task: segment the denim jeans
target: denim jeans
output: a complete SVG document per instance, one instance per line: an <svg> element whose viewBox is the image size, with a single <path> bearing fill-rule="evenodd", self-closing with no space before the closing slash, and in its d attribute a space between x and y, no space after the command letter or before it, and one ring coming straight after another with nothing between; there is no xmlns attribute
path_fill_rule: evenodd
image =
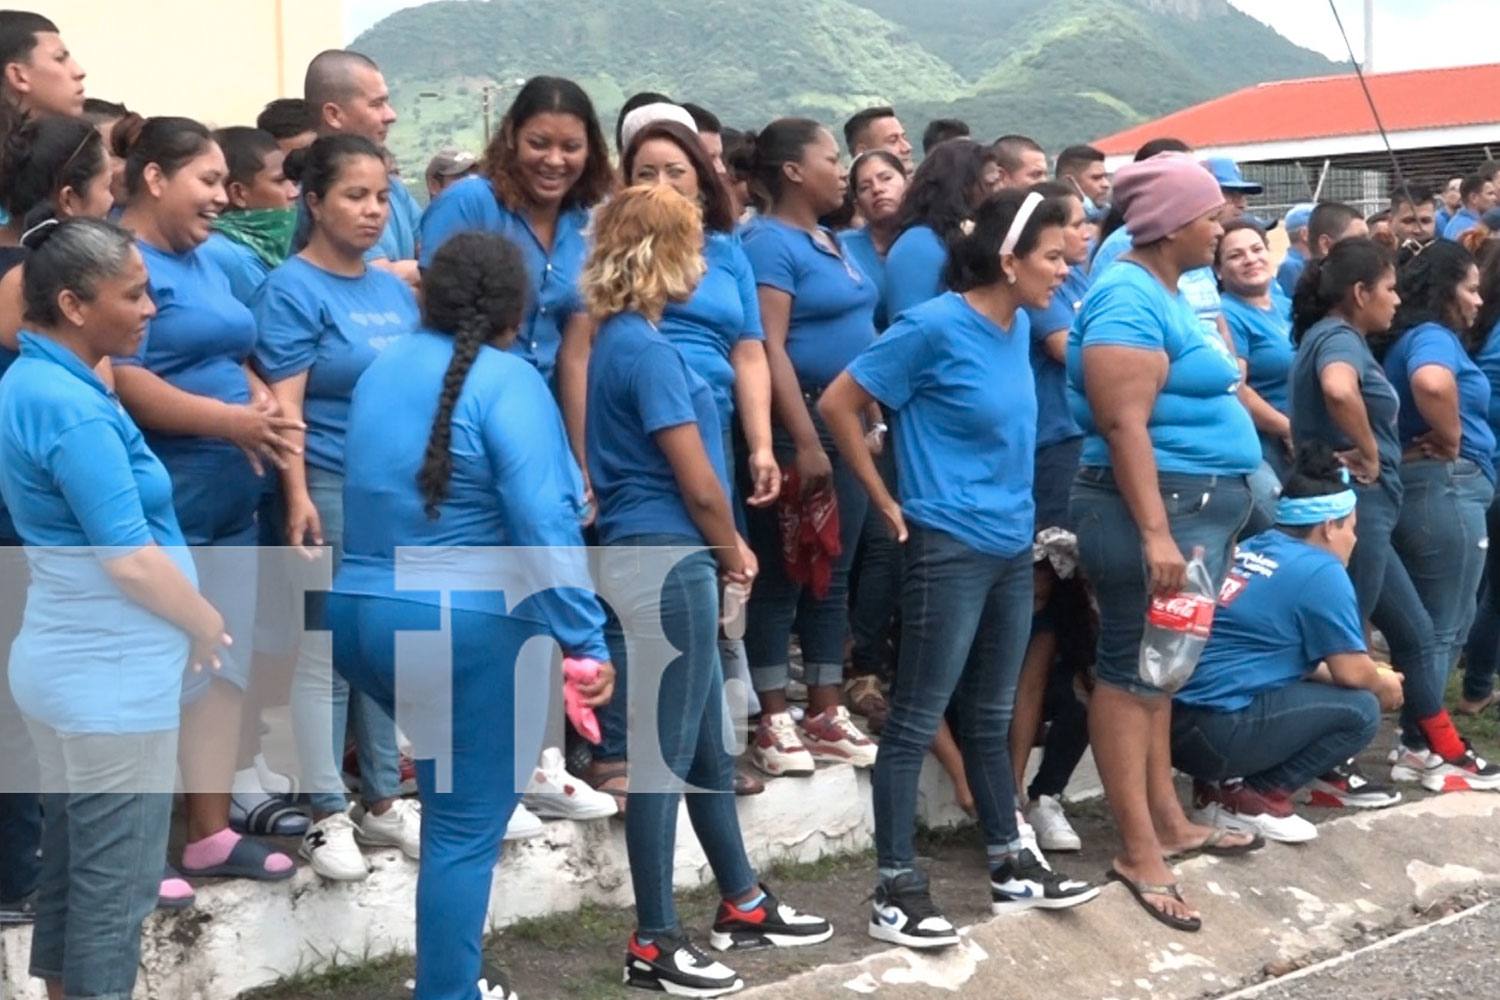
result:
<svg viewBox="0 0 1500 1000"><path fill-rule="evenodd" d="M1380 720L1379 704L1373 693L1309 681L1296 683L1258 695L1247 708L1232 713L1175 703L1172 715L1172 756L1174 768L1209 782L1241 777L1256 790L1294 792L1364 750L1376 736Z"/></svg>
<svg viewBox="0 0 1500 1000"><path fill-rule="evenodd" d="M1480 701L1494 692L1496 671L1500 668L1500 545L1491 543L1486 546L1485 568L1474 620L1465 646L1463 696L1472 701ZM1500 539L1500 498L1491 503L1486 516L1488 539Z"/></svg>
<svg viewBox="0 0 1500 1000"><path fill-rule="evenodd" d="M1164 692L1140 679L1139 656L1149 602L1149 581L1139 528L1116 484L1111 468L1085 467L1080 470L1072 491L1070 510L1077 535L1081 565L1093 586L1099 610L1098 682L1140 697L1165 696ZM1227 571L1235 540L1251 512L1251 493L1246 476L1201 476L1161 472L1158 483L1171 534L1186 558L1201 545L1210 577L1217 589Z"/></svg>
<svg viewBox="0 0 1500 1000"><path fill-rule="evenodd" d="M298 751L303 787L309 790L309 801L316 812L341 812L347 806L341 767L344 756L346 720L352 721L361 780L361 798L370 803L401 795L398 746L392 717L364 693L351 697L348 682L334 670L328 640L314 630L323 628L324 595L313 593L308 599L308 625L301 642L291 690L292 723ZM332 554L332 568L335 573L342 556L343 512L343 477L319 468L307 466L308 492L320 515L324 539Z"/></svg>
<svg viewBox="0 0 1500 1000"><path fill-rule="evenodd" d="M20 630L30 573L19 540L9 539L0 544L0 769L0 867L0 903L12 903L25 898L36 888L41 867L38 855L42 823L38 796L39 782L36 753L24 719L10 692L8 676L9 648Z"/></svg>
<svg viewBox="0 0 1500 1000"><path fill-rule="evenodd" d="M28 718L27 722L38 750L44 784L42 862L30 964L31 976L61 982L67 1000L130 1000L139 964L142 921L155 909L168 837L177 745L177 731L123 734L67 734Z"/></svg>
<svg viewBox="0 0 1500 1000"><path fill-rule="evenodd" d="M1084 438L1080 436L1042 447L1035 454L1033 492L1036 510L1035 523L1038 531L1048 527L1070 527L1068 510L1070 489L1079 467Z"/></svg>
<svg viewBox="0 0 1500 1000"><path fill-rule="evenodd" d="M1043 742L1043 755L1037 771L1027 790L1028 801L1041 796L1061 797L1090 743L1087 708L1074 691L1074 675L1059 658L1050 669L1044 694L1043 717L1049 724Z"/></svg>
<svg viewBox="0 0 1500 1000"><path fill-rule="evenodd" d="M451 672L429 667L436 658L411 655L402 660L403 677L397 682L396 634L438 630L441 609L434 604L334 593L327 601L329 623L334 633L334 664L354 689L403 721L413 739L422 816L421 856L416 896L417 942L416 996L429 1000L468 1000L475 995L493 877L505 830L523 789L515 779L518 760L528 768L541 751L538 738L523 745L516 724L518 654L536 627L507 617L460 610L451 610ZM546 713L548 683L539 679L519 692L528 702L524 714Z"/></svg>
<svg viewBox="0 0 1500 1000"><path fill-rule="evenodd" d="M717 644L719 605L717 568L712 555L705 550L682 559L659 585L640 571L640 557L630 549L650 545L698 545L695 539L648 536L625 539L605 553L601 574L615 606L605 630L617 676L615 713L623 700L636 737L656 740L667 774L646 767L650 757L638 746L633 752L626 816L626 842L640 932L653 936L676 932L680 926L673 898L673 873L679 805L684 793L678 782L687 782L687 814L724 897L739 897L756 886L756 876L745 852L733 790L734 760L725 747L726 727L723 676ZM641 656L640 639L660 633L678 655L667 663L631 663L626 636ZM626 695L619 678L635 675ZM658 670L661 685L653 683Z"/></svg>
<svg viewBox="0 0 1500 1000"><path fill-rule="evenodd" d="M914 838L921 768L949 706L986 845L1001 850L1014 850L1019 836L1015 819L1015 788L1008 742L1018 678L1028 642L1034 586L1031 550L1007 559L980 552L945 533L911 523L904 558L901 648L888 722L883 732L872 783L877 858L881 869L911 868L916 861Z"/></svg>
<svg viewBox="0 0 1500 1000"><path fill-rule="evenodd" d="M819 439L830 460L839 517L841 554L833 560L830 585L824 598L815 598L811 590L789 580L783 559L780 527L776 508L747 511L748 541L759 561L759 574L749 600L746 650L757 692L784 691L788 681L790 635L795 624L803 654L806 683L810 686L838 685L842 680L846 637L849 633L848 578L868 507L868 496L836 448L816 409L818 395L809 393L804 397ZM784 468L795 461L795 450L789 435L777 426L773 441L778 461Z"/></svg>
<svg viewBox="0 0 1500 1000"><path fill-rule="evenodd" d="M1252 511L1239 537L1247 538L1269 529L1275 525L1275 507L1281 493L1282 480L1270 463L1263 460L1258 469L1250 475L1249 481L1252 497Z"/></svg>
<svg viewBox="0 0 1500 1000"><path fill-rule="evenodd" d="M886 679L886 639L899 603L901 584L901 546L891 534L883 516L868 504L859 544L858 565L853 569L856 582L851 599L852 671L855 676L873 676ZM888 437L881 453L874 459L883 482L893 497L898 496L893 439Z"/></svg>

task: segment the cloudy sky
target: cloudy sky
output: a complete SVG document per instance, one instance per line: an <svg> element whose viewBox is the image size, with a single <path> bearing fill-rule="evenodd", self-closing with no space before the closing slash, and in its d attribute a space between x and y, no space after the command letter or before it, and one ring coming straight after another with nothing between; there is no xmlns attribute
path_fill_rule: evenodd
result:
<svg viewBox="0 0 1500 1000"><path fill-rule="evenodd" d="M1493 44L1496 15L1496 0L1374 0L1376 29L1375 63L1378 72L1488 62L1496 58ZM1341 60L1348 57L1327 0L1230 0L1235 6L1271 26L1295 42ZM418 5L410 0L344 0L349 39L395 10ZM1334 0L1358 56L1364 57L1364 0Z"/></svg>

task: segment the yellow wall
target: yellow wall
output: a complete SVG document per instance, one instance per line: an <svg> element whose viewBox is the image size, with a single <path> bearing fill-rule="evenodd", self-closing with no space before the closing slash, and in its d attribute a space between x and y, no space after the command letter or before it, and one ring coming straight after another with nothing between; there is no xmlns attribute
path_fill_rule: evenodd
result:
<svg viewBox="0 0 1500 1000"><path fill-rule="evenodd" d="M300 95L305 65L321 50L340 47L343 41L342 0L50 0L36 8L54 21L88 75L84 85L89 95L122 102L142 115L175 114L198 118L213 126L250 124L269 99Z"/></svg>

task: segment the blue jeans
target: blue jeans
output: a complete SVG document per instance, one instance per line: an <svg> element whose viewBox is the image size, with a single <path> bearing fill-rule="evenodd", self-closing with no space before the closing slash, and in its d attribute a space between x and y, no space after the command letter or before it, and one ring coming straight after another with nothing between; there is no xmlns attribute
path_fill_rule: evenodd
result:
<svg viewBox="0 0 1500 1000"><path fill-rule="evenodd" d="M916 861L914 839L919 780L923 763L951 702L955 729L987 847L1014 851L1018 842L1014 779L1008 743L1018 677L1028 642L1034 586L1031 550L1010 558L981 553L948 534L910 523L904 559L901 647L890 711L873 774L872 793L878 863L882 869L910 868Z"/></svg>
<svg viewBox="0 0 1500 1000"><path fill-rule="evenodd" d="M1364 750L1376 736L1380 720L1379 702L1371 692L1312 682L1300 682L1258 695L1246 709L1229 713L1174 702L1172 717L1172 758L1174 767L1199 779L1216 782L1239 777L1256 790L1294 792Z"/></svg>
<svg viewBox="0 0 1500 1000"><path fill-rule="evenodd" d="M8 651L21 626L29 577L26 559L17 539L0 539L0 768L0 887L0 903L14 903L28 896L37 886L40 871L39 850L42 819L37 791L40 787L35 751L24 719L10 692L8 676Z"/></svg>
<svg viewBox="0 0 1500 1000"><path fill-rule="evenodd" d="M784 691L789 678L789 644L794 623L800 639L808 686L838 685L842 682L845 642L849 632L848 578L868 507L868 496L836 448L816 409L817 395L809 392L804 397L819 439L830 460L839 517L841 554L833 560L830 585L824 598L815 598L811 590L789 580L783 558L777 508L747 511L748 541L759 561L759 574L748 603L746 651L757 692ZM777 426L774 435L776 458L784 468L795 461L795 449L787 433Z"/></svg>
<svg viewBox="0 0 1500 1000"><path fill-rule="evenodd" d="M1474 621L1464 651L1465 668L1463 694L1466 699L1478 702L1494 692L1496 671L1500 668L1500 546L1492 542L1486 546L1485 570ZM1488 539L1500 539L1500 499L1491 503L1486 516Z"/></svg>
<svg viewBox="0 0 1500 1000"><path fill-rule="evenodd" d="M300 646L291 692L292 719L304 789L315 812L342 812L347 805L341 769L345 748L346 720L352 721L361 779L361 797L368 804L401 795L399 753L394 723L388 712L363 693L351 698L348 683L335 669L325 641L313 631L324 627L324 595L308 594L308 626ZM332 553L332 568L335 573L342 556L343 512L343 477L309 465L306 473L310 496L320 515L324 539Z"/></svg>
<svg viewBox="0 0 1500 1000"><path fill-rule="evenodd" d="M1099 639L1097 669L1099 682L1139 697L1166 696L1164 692L1140 679L1139 656L1149 602L1149 582L1139 529L1116 484L1111 468L1085 467L1080 470L1072 491L1070 510L1078 539L1080 563L1093 587L1099 609ZM1162 472L1157 479L1172 536L1186 558L1201 545L1209 574L1217 589L1227 571L1235 540L1251 512L1251 492L1245 476L1201 476Z"/></svg>
<svg viewBox="0 0 1500 1000"><path fill-rule="evenodd" d="M652 936L677 932L679 922L673 898L673 864L681 788L671 787L681 780L692 786L686 795L687 813L724 898L736 898L756 887L756 877L744 848L733 791L734 760L725 746L726 723L723 678L718 649L719 592L716 562L706 550L682 559L658 586L638 571L640 561L628 549L635 546L700 544L695 539L644 536L622 540L605 554L602 572L615 605L606 627L606 637L618 678L613 707L617 717L623 704L639 738L655 738L668 775L647 770L639 747L633 755L626 815L626 841L640 933ZM664 666L650 661L631 665L626 642L658 631L678 655ZM661 670L659 691L647 672ZM627 693L622 680L634 671L633 685Z"/></svg>
<svg viewBox="0 0 1500 1000"><path fill-rule="evenodd" d="M868 504L859 544L859 561L856 572L857 584L853 592L850 618L852 637L852 673L857 676L869 675L884 678L886 673L886 638L899 603L901 583L901 547L892 536L883 516ZM894 452L894 440L888 437L881 453L874 459L883 482L894 498L898 496Z"/></svg>
<svg viewBox="0 0 1500 1000"><path fill-rule="evenodd" d="M516 761L535 762L541 745L518 746L516 726L516 656L536 627L507 617L460 610L451 611L451 675L419 654L403 659L402 671L417 670L397 683L396 634L438 630L441 610L434 604L334 593L327 600L328 622L334 633L334 664L356 690L410 727L416 753L417 780L422 809L421 855L417 891L417 967L415 996L428 1000L475 1000L494 869L500 854L503 835L522 791L516 780ZM552 677L530 684L521 696L536 702L535 711L544 713ZM414 692L434 695L432 701L418 700ZM428 730L445 734L428 740Z"/></svg>
<svg viewBox="0 0 1500 1000"><path fill-rule="evenodd" d="M141 923L155 909L168 837L177 745L177 731L122 734L67 734L27 719L38 752L45 789L42 863L30 964L31 976L62 983L64 996L72 1000L130 1000L139 966Z"/></svg>
<svg viewBox="0 0 1500 1000"><path fill-rule="evenodd" d="M1069 527L1071 523L1068 510L1070 489L1079 467L1084 438L1079 436L1039 448L1035 454L1033 492L1036 510L1035 525L1038 531L1048 527Z"/></svg>

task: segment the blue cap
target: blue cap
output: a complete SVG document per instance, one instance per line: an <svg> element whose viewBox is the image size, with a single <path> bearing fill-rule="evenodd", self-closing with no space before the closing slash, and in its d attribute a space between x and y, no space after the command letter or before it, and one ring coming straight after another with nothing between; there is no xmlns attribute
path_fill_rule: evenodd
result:
<svg viewBox="0 0 1500 1000"><path fill-rule="evenodd" d="M1221 190L1246 194L1260 194L1263 190L1262 184L1245 180L1238 166L1232 159L1225 157L1217 157L1204 160L1202 165L1209 170L1218 182Z"/></svg>
<svg viewBox="0 0 1500 1000"><path fill-rule="evenodd" d="M1298 203L1289 210L1285 217L1285 226L1288 232L1307 227L1310 222L1310 217L1315 207L1314 203Z"/></svg>

